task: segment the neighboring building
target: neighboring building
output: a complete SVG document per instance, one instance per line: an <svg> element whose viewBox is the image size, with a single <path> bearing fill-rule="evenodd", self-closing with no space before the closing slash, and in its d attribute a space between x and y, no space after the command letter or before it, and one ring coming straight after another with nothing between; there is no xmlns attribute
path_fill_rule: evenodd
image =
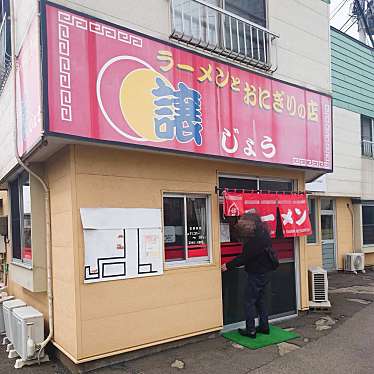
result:
<svg viewBox="0 0 374 374"><path fill-rule="evenodd" d="M365 265L374 265L374 74L374 49L343 33L332 27L331 32L332 81L333 97L334 151L334 172L321 178L307 187L311 191L316 191L310 199L310 203L313 214L313 219L317 228L316 235L308 238L308 251L310 262L316 265L321 265L328 270L343 269L344 257L345 253L352 252L365 252Z"/></svg>
<svg viewBox="0 0 374 374"><path fill-rule="evenodd" d="M230 220L223 217L221 192L223 188L261 192L277 201L291 193L305 190L305 183L332 171L332 145L329 6L326 1L295 0L271 1L129 0L98 2L78 0L44 2L17 0L15 12L17 71L16 90L17 122L14 115L14 68L4 77L0 105L2 136L0 140L0 180L2 188L8 189L10 205L9 291L48 315L46 270L47 236L45 210L45 193L40 183L15 162L14 129L18 132L18 152L29 167L47 182L50 194L54 328L53 344L74 362L79 363L216 330L243 320L240 283L244 269L221 276L220 263L241 249L231 232ZM307 272L312 249L307 245L305 236L283 238L282 231L296 213L301 226L307 210L294 208L287 221L272 216L278 228L273 242L281 259L280 268L272 276L270 305L273 318L289 317L309 308ZM9 69L9 29L2 28L2 57Z"/></svg>

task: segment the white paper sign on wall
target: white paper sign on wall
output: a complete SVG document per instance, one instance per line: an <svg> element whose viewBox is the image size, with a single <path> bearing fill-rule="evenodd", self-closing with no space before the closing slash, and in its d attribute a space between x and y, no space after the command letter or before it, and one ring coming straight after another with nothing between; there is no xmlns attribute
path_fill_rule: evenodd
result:
<svg viewBox="0 0 374 374"><path fill-rule="evenodd" d="M83 228L85 249L84 283L88 283L131 278L159 275L163 273L163 257L162 244L161 209L102 208L81 208L80 210Z"/></svg>

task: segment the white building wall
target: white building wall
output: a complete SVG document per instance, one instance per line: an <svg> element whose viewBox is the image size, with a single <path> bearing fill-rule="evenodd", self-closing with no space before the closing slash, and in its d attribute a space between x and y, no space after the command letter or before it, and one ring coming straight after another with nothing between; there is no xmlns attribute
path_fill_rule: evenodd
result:
<svg viewBox="0 0 374 374"><path fill-rule="evenodd" d="M326 175L327 187L327 194L337 196L360 197L361 193L361 138L360 115L356 113L335 107L333 109L333 118L334 128L333 141L334 173Z"/></svg>
<svg viewBox="0 0 374 374"><path fill-rule="evenodd" d="M278 70L274 73L274 77L319 91L330 92L329 23L329 6L321 0L268 0L268 26L271 31L280 35L278 42ZM108 21L132 29L169 42L170 26L170 0L97 0L93 1L81 0L54 0L53 2ZM13 120L12 90L11 75L4 91L0 98L0 110L2 129L2 135L0 141L0 179L4 177L16 164L14 156L13 136L14 118ZM16 0L16 50L18 54L31 22L32 16L37 10L37 0Z"/></svg>
<svg viewBox="0 0 374 374"><path fill-rule="evenodd" d="M329 6L321 0L268 0L269 20L269 30L280 35L278 42L278 69L274 76L280 79L298 84L316 90L331 93L330 65L330 55Z"/></svg>
<svg viewBox="0 0 374 374"><path fill-rule="evenodd" d="M331 196L342 196L360 198L363 200L374 200L374 159L366 158L361 155L361 123L360 114L336 107L333 107L333 114L334 132L333 141L334 147L333 151L334 159L334 172L325 176L326 182L324 193ZM313 184L308 184L308 189L313 190Z"/></svg>
<svg viewBox="0 0 374 374"><path fill-rule="evenodd" d="M280 79L319 91L330 93L330 56L329 29L329 6L323 0L267 0L268 14L268 28L273 32L280 35L278 42L278 69L273 76ZM53 0L54 3L60 4L107 21L133 29L161 39L169 41L171 25L170 15L170 0L98 0L94 1L78 0Z"/></svg>
<svg viewBox="0 0 374 374"><path fill-rule="evenodd" d="M13 73L13 68L12 71L8 78L6 85L0 97L0 124L1 128L0 145L0 179L6 175L17 163L15 156L15 146L13 130L15 125L13 108L14 104Z"/></svg>
<svg viewBox="0 0 374 374"><path fill-rule="evenodd" d="M7 175L17 164L15 153L14 129L15 125L14 112L14 66L8 78L4 89L0 96L0 124L1 128L0 145L0 179ZM34 0L15 0L16 8L15 8L16 38L16 54L18 54L32 21L33 17L38 11L38 1Z"/></svg>
<svg viewBox="0 0 374 374"><path fill-rule="evenodd" d="M364 200L374 200L374 160L372 159L362 158L361 163L362 161L362 170L361 193L361 198Z"/></svg>

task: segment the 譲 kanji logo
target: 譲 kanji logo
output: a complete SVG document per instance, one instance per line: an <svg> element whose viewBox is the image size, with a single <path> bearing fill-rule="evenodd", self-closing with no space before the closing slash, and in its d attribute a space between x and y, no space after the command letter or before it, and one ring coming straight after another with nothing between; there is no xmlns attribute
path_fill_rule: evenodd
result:
<svg viewBox="0 0 374 374"><path fill-rule="evenodd" d="M201 109L201 96L200 92L189 87L183 82L176 83L176 87L166 78L146 62L136 57L130 56L119 56L110 60L104 65L99 73L97 83L97 96L100 108L110 126L124 137L137 141L165 142L174 140L183 143L194 142L199 147L202 143L202 133L203 127ZM101 87L106 71L112 68L113 64L118 64L118 62L131 62L136 67L130 71L126 71L119 90L119 103L122 115L130 129L126 129L122 124L116 122L110 115L110 109L105 106L102 99Z"/></svg>

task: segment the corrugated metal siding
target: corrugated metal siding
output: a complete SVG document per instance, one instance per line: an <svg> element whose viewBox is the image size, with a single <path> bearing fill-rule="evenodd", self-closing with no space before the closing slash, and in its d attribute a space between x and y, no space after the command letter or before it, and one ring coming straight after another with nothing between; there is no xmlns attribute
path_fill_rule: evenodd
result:
<svg viewBox="0 0 374 374"><path fill-rule="evenodd" d="M345 109L371 117L374 117L374 49L366 46L352 38L331 27L331 55L332 77L333 105Z"/></svg>

